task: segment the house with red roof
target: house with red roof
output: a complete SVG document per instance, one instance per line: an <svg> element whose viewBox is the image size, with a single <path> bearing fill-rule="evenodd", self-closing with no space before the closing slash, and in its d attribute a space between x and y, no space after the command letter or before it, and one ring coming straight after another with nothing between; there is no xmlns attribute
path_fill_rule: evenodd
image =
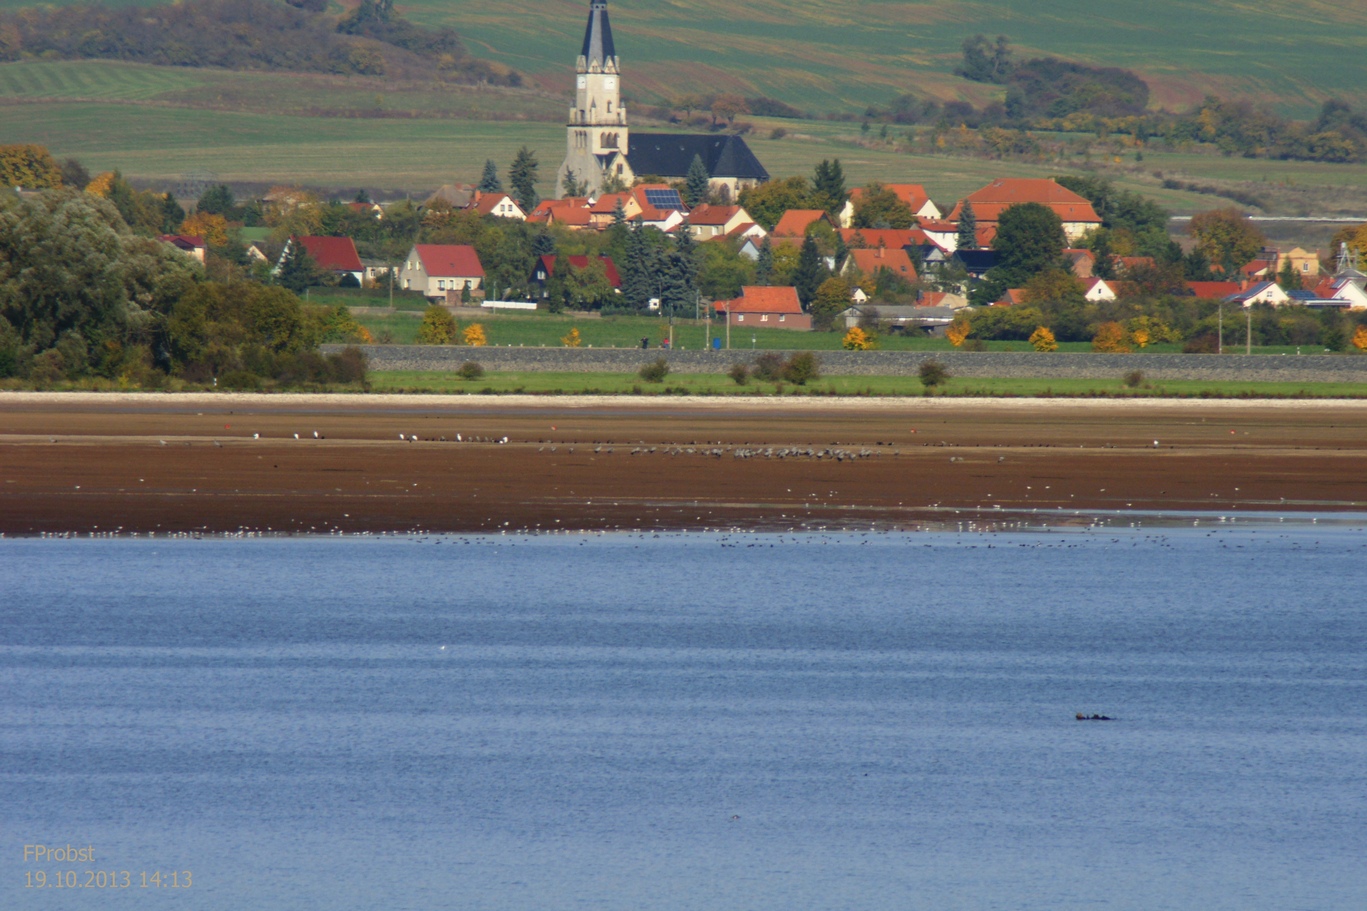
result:
<svg viewBox="0 0 1367 911"><path fill-rule="evenodd" d="M687 228L698 240L704 240L731 235L743 226L755 224L753 218L739 205L713 205L704 203L694 207L687 215Z"/></svg>
<svg viewBox="0 0 1367 911"><path fill-rule="evenodd" d="M160 235L157 239L174 247L186 255L201 263L205 261L207 246L205 238L197 236L174 234Z"/></svg>
<svg viewBox="0 0 1367 911"><path fill-rule="evenodd" d="M830 220L825 211L817 209L811 210L801 210L795 209L784 212L775 226L772 233L775 238L804 238L809 227L820 221L825 221L829 224Z"/></svg>
<svg viewBox="0 0 1367 911"><path fill-rule="evenodd" d="M744 286L741 296L733 300L714 302L714 308L719 317L737 327L750 328L773 328L806 331L811 329L811 316L802 310L796 288L791 286L762 287L756 286Z"/></svg>
<svg viewBox="0 0 1367 911"><path fill-rule="evenodd" d="M1105 280L1097 276L1082 280L1085 288L1084 297L1089 301L1095 302L1116 300L1118 295L1114 287Z"/></svg>
<svg viewBox="0 0 1367 911"><path fill-rule="evenodd" d="M1073 272L1078 278L1085 279L1090 278L1094 275L1095 261L1095 256L1091 250L1078 248L1074 249L1063 250L1063 255L1072 265Z"/></svg>
<svg viewBox="0 0 1367 911"><path fill-rule="evenodd" d="M1237 282L1208 281L1189 281L1185 283L1187 288L1196 298L1204 300L1223 300L1231 295L1236 294L1241 290L1241 284Z"/></svg>
<svg viewBox="0 0 1367 911"><path fill-rule="evenodd" d="M331 273L340 279L353 278L358 288L364 277L365 269L361 262L353 240L349 237L314 236L291 237L286 244L280 260L282 264L296 243L302 247L320 268Z"/></svg>
<svg viewBox="0 0 1367 911"><path fill-rule="evenodd" d="M1101 219L1086 198L1060 185L1052 179L1028 178L999 178L958 203L950 216L950 220L957 222L966 202L970 203L980 231L985 227L990 227L993 237L1002 212L1014 205L1025 203L1038 203L1054 211L1062 222L1065 235L1069 242L1076 241L1090 231L1101 226Z"/></svg>
<svg viewBox="0 0 1367 911"><path fill-rule="evenodd" d="M900 200L906 203L917 218L937 221L943 218L943 214L930 198L921 184L902 184L884 183L883 189L892 191ZM865 194L865 188L854 188L849 192L849 197L837 215L839 226L843 228L851 227L856 204Z"/></svg>
<svg viewBox="0 0 1367 911"><path fill-rule="evenodd" d="M527 215L518 203L508 194L499 192L491 193L477 192L475 199L469 208L480 213L481 215L498 217L523 221L527 220Z"/></svg>
<svg viewBox="0 0 1367 911"><path fill-rule="evenodd" d="M559 224L571 230L584 230L590 228L592 214L590 200L585 197L566 197L559 199L542 200L527 217L528 223L552 225Z"/></svg>
<svg viewBox="0 0 1367 911"><path fill-rule="evenodd" d="M485 273L474 247L470 245L417 244L411 249L402 266L399 276L402 287L407 290L418 290L430 299L459 300L468 288L472 296L483 297L483 285Z"/></svg>
<svg viewBox="0 0 1367 911"><path fill-rule="evenodd" d="M688 206L684 204L677 190L665 184L641 184L626 192L605 194L591 206L591 225L598 230L606 230L613 222L619 202L627 221L644 226L652 226L668 233L684 222L689 212Z"/></svg>
<svg viewBox="0 0 1367 911"><path fill-rule="evenodd" d="M873 248L851 248L840 273L847 275L855 272L876 279L880 271L887 270L909 282L915 282L917 278L916 270L906 250L901 247L880 246Z"/></svg>
<svg viewBox="0 0 1367 911"><path fill-rule="evenodd" d="M918 228L906 229L844 228L837 231L848 249L876 248L882 246L892 248L901 248L909 246L920 246L929 241L927 235Z"/></svg>
<svg viewBox="0 0 1367 911"><path fill-rule="evenodd" d="M1341 305L1348 309L1367 309L1367 290L1358 282L1349 277L1325 277L1313 290L1314 298L1318 301L1337 302L1329 305Z"/></svg>
<svg viewBox="0 0 1367 911"><path fill-rule="evenodd" d="M535 287L543 298L547 296L546 286L553 274L558 257L552 254L540 256L529 278L529 284ZM603 264L606 278L614 291L620 291L621 285L620 275L611 257L604 254L599 257ZM569 264L576 270L586 269L590 263L587 255L570 255Z"/></svg>
<svg viewBox="0 0 1367 911"><path fill-rule="evenodd" d="M1026 303L1025 297L1026 297L1025 289L1021 288L1012 288L1006 290L1002 297L993 302L993 306L1011 306L1022 305Z"/></svg>

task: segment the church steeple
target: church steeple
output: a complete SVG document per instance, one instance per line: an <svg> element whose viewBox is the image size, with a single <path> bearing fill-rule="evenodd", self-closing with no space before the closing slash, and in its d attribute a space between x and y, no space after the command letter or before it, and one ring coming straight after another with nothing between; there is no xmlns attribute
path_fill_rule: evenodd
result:
<svg viewBox="0 0 1367 911"><path fill-rule="evenodd" d="M606 0L590 0L590 8L581 53L576 61L575 100L569 111L567 157L558 174L559 191L563 192L565 178L572 173L576 186L582 182L590 193L596 194L608 176L625 180L631 176L626 159L629 147L626 111L621 102L620 69L609 20Z"/></svg>
<svg viewBox="0 0 1367 911"><path fill-rule="evenodd" d="M582 73L617 72L617 60L607 8L607 0L591 0L589 16L577 71Z"/></svg>

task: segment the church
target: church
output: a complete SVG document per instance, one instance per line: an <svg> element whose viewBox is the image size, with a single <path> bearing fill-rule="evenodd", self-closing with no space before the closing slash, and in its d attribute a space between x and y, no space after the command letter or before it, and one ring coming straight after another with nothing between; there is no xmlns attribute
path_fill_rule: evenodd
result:
<svg viewBox="0 0 1367 911"><path fill-rule="evenodd" d="M568 174L584 188L580 195L600 196L606 189L629 188L639 176L684 180L696 156L707 169L712 190L733 200L740 190L769 180L768 173L741 137L733 134L630 133L626 110L621 101L621 72L608 15L607 0L590 0L590 10L581 52L576 63L575 100L569 114L566 157L556 176L557 197L563 197Z"/></svg>

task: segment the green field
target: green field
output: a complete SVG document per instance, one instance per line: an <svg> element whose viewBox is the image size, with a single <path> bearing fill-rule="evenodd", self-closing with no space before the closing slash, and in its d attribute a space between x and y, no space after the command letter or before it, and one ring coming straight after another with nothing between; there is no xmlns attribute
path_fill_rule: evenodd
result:
<svg viewBox="0 0 1367 911"><path fill-rule="evenodd" d="M505 168L522 144L536 151L542 163L540 193L551 196L553 175L564 153L564 127L551 122L288 115L185 107L164 101L142 103L130 98L124 101L0 100L0 143L33 142L48 146L59 158L76 156L93 172L118 168L128 177L170 186L189 174L225 181L262 185L295 183L332 188L364 187L388 196L424 195L447 181L476 182L486 158ZM1048 176L1078 171L1084 163L1076 159L1037 163L907 154L858 146L858 129L847 124L759 120L749 143L773 175L809 174L822 158L841 158L851 187L873 180L922 183L943 207L1000 176ZM1304 214L1307 198L1324 203L1315 212L1367 212L1367 164L1333 165L1302 162L1258 161L1202 154L1150 152L1141 166L1131 162L1105 169L1119 185L1148 194L1177 213L1193 213L1229 203L1220 197L1163 189L1153 171L1188 181L1240 181L1241 186L1285 202L1277 210L1284 214ZM158 83L162 70L143 67L124 90L132 95L165 83L186 92L198 72L171 71L183 82ZM69 67L88 77L85 62L19 65L54 79ZM0 66L0 75L30 85L33 100L51 90L15 76L9 67ZM128 64L96 64L91 68L120 76ZM778 124L792 131L780 140L768 138Z"/></svg>
<svg viewBox="0 0 1367 911"><path fill-rule="evenodd" d="M1156 106L1190 104L1210 92L1260 99L1291 113L1306 114L1328 94L1355 97L1367 81L1367 59L1360 53L1367 22L1367 6L1335 0L1266 0L1258 5L1236 0L1168 0L1098 4L1091 0L776 0L763 4L738 5L717 0L614 0L610 7L617 48L626 69L628 91L636 98L655 102L683 91L727 91L774 97L806 109L857 111L910 90L943 99L986 100L994 90L952 76L963 38L977 32L1009 35L1019 57L1052 54L1097 64L1132 68L1150 82ZM469 0L411 0L398 6L401 13L422 25L455 27L472 53L515 67L546 88L566 92L588 9L585 0L507 0L494 4ZM0 10L33 6L32 0L0 0Z"/></svg>
<svg viewBox="0 0 1367 911"><path fill-rule="evenodd" d="M723 374L683 374L667 376L662 383L646 383L634 374L582 373L489 373L478 379L465 380L451 373L377 371L370 373L371 389L376 392L426 392L456 394L561 394L628 395L759 395L924 396L925 388L916 377L885 377L823 376L802 387L751 380L742 387ZM1120 380L952 378L934 394L942 396L987 397L1183 397L1250 398L1367 398L1367 389L1361 384L1180 381L1158 382L1145 388L1129 389Z"/></svg>

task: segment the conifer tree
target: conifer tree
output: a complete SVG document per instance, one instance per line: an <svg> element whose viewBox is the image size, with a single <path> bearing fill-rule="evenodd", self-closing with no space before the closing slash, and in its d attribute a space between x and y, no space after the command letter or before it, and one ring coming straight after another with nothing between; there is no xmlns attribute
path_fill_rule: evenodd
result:
<svg viewBox="0 0 1367 911"><path fill-rule="evenodd" d="M706 202L710 192L710 176L700 155L695 154L687 172L683 197L686 204L692 207Z"/></svg>
<svg viewBox="0 0 1367 911"><path fill-rule="evenodd" d="M813 181L815 193L823 199L824 207L828 213L833 215L842 207L847 195L842 165L839 159L821 161L816 167Z"/></svg>
<svg viewBox="0 0 1367 911"><path fill-rule="evenodd" d="M648 308L650 299L655 296L655 285L653 273L656 266L654 250L645 237L645 228L638 228L630 231L627 240L624 260L619 271L622 279L622 294L624 303L631 308L643 311Z"/></svg>
<svg viewBox="0 0 1367 911"><path fill-rule="evenodd" d="M977 248L976 225L976 218L970 201L965 200L962 207L958 224L956 237L957 249L964 250L973 250Z"/></svg>
<svg viewBox="0 0 1367 911"><path fill-rule="evenodd" d="M484 165L482 177L478 186L478 191L486 193L503 192L504 188L498 174L496 163L492 160L486 160Z"/></svg>
<svg viewBox="0 0 1367 911"><path fill-rule="evenodd" d="M533 152L524 145L519 150L509 171L512 194L524 212L531 212L539 202L539 197L535 188L539 163Z"/></svg>
<svg viewBox="0 0 1367 911"><path fill-rule="evenodd" d="M804 308L808 307L815 298L818 288L827 276L827 271L820 254L815 238L809 233L804 239L799 256L798 266L793 280L801 303Z"/></svg>
<svg viewBox="0 0 1367 911"><path fill-rule="evenodd" d="M765 236L760 245L755 272L758 285L767 286L771 283L773 274L774 262L772 244L769 237Z"/></svg>

